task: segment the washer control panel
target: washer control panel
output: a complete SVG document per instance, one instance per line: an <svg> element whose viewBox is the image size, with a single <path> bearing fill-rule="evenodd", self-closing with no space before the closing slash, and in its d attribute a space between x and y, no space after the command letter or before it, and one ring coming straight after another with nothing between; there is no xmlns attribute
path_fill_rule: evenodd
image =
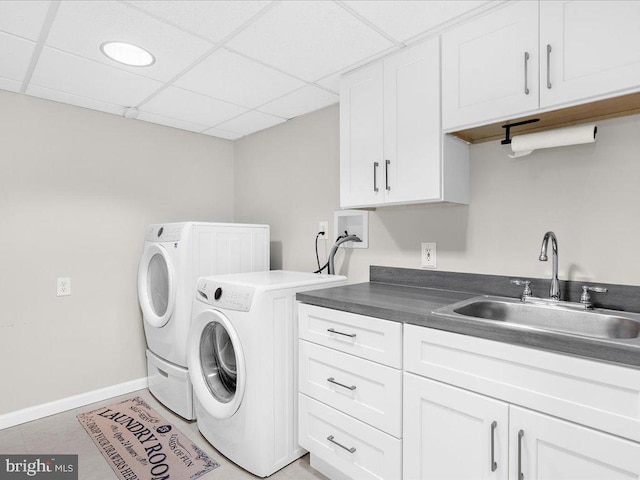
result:
<svg viewBox="0 0 640 480"><path fill-rule="evenodd" d="M196 292L196 298L201 301L219 308L230 310L244 311L246 312L250 310L255 289L254 287L229 284L218 282L204 278L198 281Z"/></svg>
<svg viewBox="0 0 640 480"><path fill-rule="evenodd" d="M160 224L149 225L144 240L156 242L175 242L181 240L182 232L184 228L184 224L168 224L164 225Z"/></svg>

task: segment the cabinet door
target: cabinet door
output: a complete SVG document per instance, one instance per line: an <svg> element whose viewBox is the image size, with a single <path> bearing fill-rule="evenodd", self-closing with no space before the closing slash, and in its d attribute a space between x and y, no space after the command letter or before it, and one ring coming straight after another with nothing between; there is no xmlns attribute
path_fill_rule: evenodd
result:
<svg viewBox="0 0 640 480"><path fill-rule="evenodd" d="M525 480L609 480L638 478L640 474L640 444L571 423L518 407L510 406L510 478L514 480L521 478Z"/></svg>
<svg viewBox="0 0 640 480"><path fill-rule="evenodd" d="M444 33L442 37L442 79L443 129L450 131L457 127L506 118L538 108L538 2L530 1L514 2Z"/></svg>
<svg viewBox="0 0 640 480"><path fill-rule="evenodd" d="M437 199L441 198L441 160L440 95L440 58L439 37L406 49L384 60L384 116L385 132L384 136L385 168L387 175L385 179L385 203L392 203Z"/></svg>
<svg viewBox="0 0 640 480"><path fill-rule="evenodd" d="M471 480L508 479L508 404L408 373L404 373L403 436L403 478L412 480L427 479L439 480L448 479Z"/></svg>
<svg viewBox="0 0 640 480"><path fill-rule="evenodd" d="M636 1L546 1L540 2L540 105L546 107L596 96L611 94L620 90L640 88L640 2Z"/></svg>
<svg viewBox="0 0 640 480"><path fill-rule="evenodd" d="M384 193L383 126L383 63L379 62L342 77L340 95L340 159L341 207L351 207L373 205L383 203Z"/></svg>

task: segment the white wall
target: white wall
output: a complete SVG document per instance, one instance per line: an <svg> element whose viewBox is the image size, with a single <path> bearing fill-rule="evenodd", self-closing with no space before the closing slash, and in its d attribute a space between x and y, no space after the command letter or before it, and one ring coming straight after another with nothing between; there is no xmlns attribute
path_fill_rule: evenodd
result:
<svg viewBox="0 0 640 480"><path fill-rule="evenodd" d="M469 206L424 205L380 208L370 213L369 249L350 251L338 270L355 282L367 281L369 264L420 268L420 242L437 241L438 270L522 276L545 277L550 276L551 262L538 262L541 239L547 230L554 230L559 240L560 278L640 285L640 222L637 215L640 202L640 115L599 122L597 144L543 150L518 160L508 159L505 148L495 141L471 147L471 201ZM333 106L250 136L235 142L236 221L263 221L271 224L272 241L281 246L280 258L273 259L273 268L312 270L315 266L313 243L320 219L333 221L333 211L339 209L339 137L338 106Z"/></svg>
<svg viewBox="0 0 640 480"><path fill-rule="evenodd" d="M0 396L0 414L146 376L143 327L136 294L136 274L146 226L151 223L191 220L226 221L233 220L233 148L231 142L11 93L0 91L0 358L3 392ZM72 296L56 298L56 277L71 277Z"/></svg>

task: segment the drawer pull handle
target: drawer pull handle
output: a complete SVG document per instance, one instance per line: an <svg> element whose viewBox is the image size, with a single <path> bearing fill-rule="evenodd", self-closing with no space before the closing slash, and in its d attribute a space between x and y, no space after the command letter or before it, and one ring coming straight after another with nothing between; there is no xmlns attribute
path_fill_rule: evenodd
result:
<svg viewBox="0 0 640 480"><path fill-rule="evenodd" d="M528 52L524 52L524 93L529 96L530 91L528 87L528 63L530 56Z"/></svg>
<svg viewBox="0 0 640 480"><path fill-rule="evenodd" d="M497 470L497 462L495 462L495 430L497 427L497 422L493 421L491 425L491 471L493 472Z"/></svg>
<svg viewBox="0 0 640 480"><path fill-rule="evenodd" d="M524 431L521 429L518 433L518 461L517 459L518 467L518 475L517 480L524 480L524 475L522 471L522 439L524 435Z"/></svg>
<svg viewBox="0 0 640 480"><path fill-rule="evenodd" d="M356 449L355 447L348 448L341 444L335 441L333 435L331 435L327 437L327 440L345 450L349 452L349 453L353 453L357 450Z"/></svg>
<svg viewBox="0 0 640 480"><path fill-rule="evenodd" d="M332 328L330 328L326 330L328 331L328 332L337 334L352 338L356 338L356 334L354 333L350 334L341 332L334 329Z"/></svg>
<svg viewBox="0 0 640 480"><path fill-rule="evenodd" d="M373 191L378 193L379 189L377 186L377 167L379 166L379 162L374 162L373 173Z"/></svg>
<svg viewBox="0 0 640 480"><path fill-rule="evenodd" d="M391 161L389 160L385 160L385 189L388 191L392 190L389 184L389 168Z"/></svg>
<svg viewBox="0 0 640 480"><path fill-rule="evenodd" d="M352 391L356 389L357 387L354 385L350 386L337 382L334 377L331 377L327 378L327 381L331 383L344 388Z"/></svg>
<svg viewBox="0 0 640 480"><path fill-rule="evenodd" d="M550 44L547 44L547 88L551 90L552 86L550 75L550 60L552 48Z"/></svg>

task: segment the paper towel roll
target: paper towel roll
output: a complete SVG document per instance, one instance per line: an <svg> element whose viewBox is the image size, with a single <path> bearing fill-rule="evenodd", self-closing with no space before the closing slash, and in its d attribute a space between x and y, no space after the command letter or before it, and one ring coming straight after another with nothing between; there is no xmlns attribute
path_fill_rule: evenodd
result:
<svg viewBox="0 0 640 480"><path fill-rule="evenodd" d="M597 125L590 124L535 133L519 135L512 138L511 146L513 154L508 157L515 158L531 154L534 150L539 149L581 144L594 143L596 139Z"/></svg>

